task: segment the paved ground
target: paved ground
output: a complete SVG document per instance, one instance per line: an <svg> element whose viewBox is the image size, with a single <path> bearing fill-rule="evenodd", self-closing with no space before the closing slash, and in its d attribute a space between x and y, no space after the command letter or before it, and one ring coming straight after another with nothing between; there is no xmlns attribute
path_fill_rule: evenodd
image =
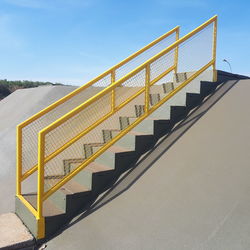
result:
<svg viewBox="0 0 250 250"><path fill-rule="evenodd" d="M105 250L138 249L203 250L237 250L250 249L250 156L249 152L250 144L250 118L249 114L250 100L250 80L241 80L214 105L209 110L208 106L182 126L186 126L197 119L205 112L207 112L171 146L176 138L164 141L133 171L128 174L87 216L83 214L64 231L56 237L47 243L47 249L86 249L93 250L100 249ZM140 166L145 166L140 173Z"/></svg>
<svg viewBox="0 0 250 250"><path fill-rule="evenodd" d="M17 216L16 214L12 213L7 213L5 214L1 214L0 217L0 249L27 249L29 248L31 250L34 245L34 239L22 222Z"/></svg>
<svg viewBox="0 0 250 250"><path fill-rule="evenodd" d="M16 125L23 121L55 101L60 98L73 91L77 87L69 86L44 86L42 87L18 90L1 101L0 102L0 188L0 196L2 200L4 196L4 202L0 202L0 214L9 212L14 210L15 186L16 161L15 156L15 135Z"/></svg>

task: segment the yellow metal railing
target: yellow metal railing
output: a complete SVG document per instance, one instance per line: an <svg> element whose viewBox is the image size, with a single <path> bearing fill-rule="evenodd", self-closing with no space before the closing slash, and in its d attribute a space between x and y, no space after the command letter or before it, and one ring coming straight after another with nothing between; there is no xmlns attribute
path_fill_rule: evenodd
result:
<svg viewBox="0 0 250 250"><path fill-rule="evenodd" d="M84 94L89 87L94 86L104 79L106 77L110 75L111 80L109 81L104 80L102 84L106 87L115 82L116 78L116 72L138 57L143 55L157 46L164 41L163 45L168 46L179 37L179 26L178 26L168 32L138 51L119 63L89 82L57 101L52 104L40 112L31 117L22 123L18 125L17 130L17 190L17 194L21 194L21 187L20 183L37 170L37 161L33 164L31 164L24 172L23 163L23 144L24 130L32 126L33 126L33 131L28 131L29 135L25 137L29 137L28 143L35 142L33 146L37 146L37 133L43 128L47 126L52 122L60 118L63 114L56 110L61 109L62 105L76 99L77 96L82 93ZM38 121L47 115L52 112L52 119L48 119L48 122L36 127L37 124L33 124ZM86 99L86 95L84 98L81 98L79 104L75 106L71 107L71 110L82 103L82 100ZM112 98L112 102L114 105L114 92ZM37 151L34 151L35 157L37 157ZM30 158L31 151L27 150ZM65 114L70 111L66 109ZM31 134L33 134L33 138L30 138ZM142 57L140 61L144 62ZM170 38L170 41L166 40L166 39ZM57 114L54 113L57 112Z"/></svg>
<svg viewBox="0 0 250 250"><path fill-rule="evenodd" d="M44 238L44 218L42 213L44 201L92 162L122 137L158 108L206 70L212 67L213 71L213 78L216 82L216 72L215 68L216 58L216 49L217 15L209 20L185 36L179 39L179 27L177 27L141 50L95 79L99 79L107 74L111 74L111 84L90 98L48 125L40 130L38 134L38 157L37 164L24 173L22 171L22 129L38 118L72 97L89 86L93 85L95 80L91 82L37 114L27 121L18 126L17 131L17 196L37 218L38 226L38 238ZM119 115L121 111L142 96L143 96L144 113L140 116L131 124L102 146L88 158L82 160L77 167L67 174L62 176L57 182L45 190L46 177L51 173L56 176L60 171L56 167L70 152L74 152L76 157L78 153L76 149L80 143L88 142L89 138L94 142L92 139L98 128L114 117ZM189 41L195 41L195 39L201 32L208 28L212 29L211 40L211 46L212 52L207 60L201 61L195 68L195 72L186 80L165 96L155 105L150 104L150 91L162 79L172 72L177 73L177 67L184 67L180 55L181 50L186 47ZM116 79L116 69L122 65L157 43L169 35L175 33L177 41L150 58L119 79ZM37 170L38 174L37 203L37 209L34 209L24 198L21 193L21 182ZM196 49L196 44L193 45L194 49ZM62 140L60 135L63 135Z"/></svg>

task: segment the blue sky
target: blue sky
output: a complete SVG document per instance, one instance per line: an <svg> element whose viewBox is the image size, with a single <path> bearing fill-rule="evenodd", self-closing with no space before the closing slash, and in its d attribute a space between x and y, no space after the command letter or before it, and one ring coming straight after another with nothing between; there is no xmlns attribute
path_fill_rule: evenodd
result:
<svg viewBox="0 0 250 250"><path fill-rule="evenodd" d="M184 35L217 13L219 17L218 32L217 68L229 71L228 65L221 61L225 58L230 61L234 72L250 75L249 61L250 53L249 47L250 43L250 1L214 0L176 0L172 1L162 0L129 0L123 1L115 0L0 0L0 79L40 80L80 85L93 78L126 57L177 25L181 25L181 35Z"/></svg>

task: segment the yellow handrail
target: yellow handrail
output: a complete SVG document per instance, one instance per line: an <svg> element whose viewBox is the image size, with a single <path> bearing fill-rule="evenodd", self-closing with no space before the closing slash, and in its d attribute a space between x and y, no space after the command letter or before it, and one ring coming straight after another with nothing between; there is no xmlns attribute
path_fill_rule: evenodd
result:
<svg viewBox="0 0 250 250"><path fill-rule="evenodd" d="M183 37L179 39L179 26L170 31L171 33L176 32L176 37L178 40L168 47L152 57L123 77L116 81L114 70L144 51L164 38L169 32L115 66L111 68L111 71L106 71L102 76L107 72L111 73L111 80L112 84L102 90L97 94L75 108L40 131L38 137L38 164L28 171L25 175L21 175L20 169L17 169L18 182L17 187L17 196L24 199L21 195L21 189L20 182L38 169L37 210L30 209L28 204L24 203L36 217L38 222L39 239L44 236L44 219L42 214L43 204L44 201L88 165L104 152L112 145L153 112L208 68L212 66L213 68L213 79L216 79L216 46L217 24L217 15L216 15ZM88 158L74 170L64 177L51 188L48 191L44 192L44 165L56 156L96 127L115 113L134 99L145 91L145 113L141 116L132 124L121 132L110 141L103 146L95 153ZM172 71L177 72L178 62L178 50L180 45L212 23L214 24L213 31L213 40L212 59L176 88L150 109L149 102L150 86L158 81ZM110 102L111 106L111 110L99 120L95 122L86 129L78 134L63 145L47 156L45 156L45 138L47 134L95 102L110 92L111 94L111 98ZM145 70L145 86L117 106L115 102L116 98L115 93L115 89L127 80L143 70ZM174 50L174 64L168 68L153 80L150 79L150 65L155 61L173 50ZM20 165L20 161L19 154L21 150L21 128L27 124L24 122L17 128L18 134L17 138L19 143L17 149L17 158ZM64 98L72 97L70 94ZM39 113L44 114L45 110ZM98 76L96 79L100 79Z"/></svg>

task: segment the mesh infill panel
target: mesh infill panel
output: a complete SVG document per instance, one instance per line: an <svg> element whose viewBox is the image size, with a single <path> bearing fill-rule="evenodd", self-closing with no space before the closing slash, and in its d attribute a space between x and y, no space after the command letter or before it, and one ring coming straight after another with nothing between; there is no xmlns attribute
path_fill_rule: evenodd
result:
<svg viewBox="0 0 250 250"><path fill-rule="evenodd" d="M189 78L204 66L212 60L213 36L213 24L211 24L178 46L178 73L176 75L171 73L171 78L164 78L160 80L152 86L150 87L150 91L152 100L151 104L154 105L156 104L173 90ZM205 80L203 79L211 80L212 71L211 69L204 72L194 80L192 81L180 91L175 94L171 99L167 101L166 105L170 106L173 105L186 106L186 93L190 92L193 93L199 93L200 89L200 80ZM153 80L159 76L164 70L164 65L170 67L173 63L176 50L174 49L168 53L151 64L151 80Z"/></svg>
<svg viewBox="0 0 250 250"><path fill-rule="evenodd" d="M116 80L118 80L140 65L148 60L169 46L175 41L176 37L176 33L174 33L169 36L165 38L161 41L159 42L155 45L148 49L144 52L133 59L131 60L127 63L116 70Z"/></svg>

